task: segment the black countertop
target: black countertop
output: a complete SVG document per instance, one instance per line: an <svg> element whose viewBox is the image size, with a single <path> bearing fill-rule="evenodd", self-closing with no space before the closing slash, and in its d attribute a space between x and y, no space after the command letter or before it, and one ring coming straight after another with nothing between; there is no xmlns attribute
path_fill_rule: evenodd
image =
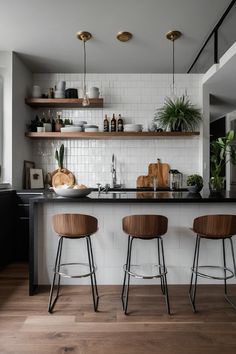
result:
<svg viewBox="0 0 236 354"><path fill-rule="evenodd" d="M209 191L205 191L197 194L191 194L187 191L159 191L155 192L151 191L144 191L128 190L126 191L110 191L107 193L101 193L99 196L97 191L91 192L87 197L79 198L74 198L62 197L58 196L53 192L45 191L43 195L38 196L31 198L30 203L48 203L52 202L59 203L68 202L72 203L76 202L85 203L229 203L236 202L236 193L229 192L225 192L220 195L210 195Z"/></svg>

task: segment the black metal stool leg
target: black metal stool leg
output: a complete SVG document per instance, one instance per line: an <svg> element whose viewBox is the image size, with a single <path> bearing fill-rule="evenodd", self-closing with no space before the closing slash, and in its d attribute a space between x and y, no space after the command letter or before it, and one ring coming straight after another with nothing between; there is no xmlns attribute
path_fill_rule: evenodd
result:
<svg viewBox="0 0 236 354"><path fill-rule="evenodd" d="M125 306L125 311L124 311L127 316L128 304L129 293L130 277L130 273L131 261L132 245L133 241L133 237L131 237L130 245L129 249L129 253L127 269L128 274L127 285L126 297Z"/></svg>
<svg viewBox="0 0 236 354"><path fill-rule="evenodd" d="M160 250L160 239L158 236L157 240L158 254L158 259L159 273L161 276L161 265ZM165 295L165 289L164 285L163 278L164 277L160 276L161 286L161 290L163 295Z"/></svg>
<svg viewBox="0 0 236 354"><path fill-rule="evenodd" d="M164 273L163 278L164 287L165 291L165 299L166 303L167 313L170 314L169 296L168 293L167 276L166 277L167 269L166 269L164 253L163 241L162 237L160 237L161 245L162 260Z"/></svg>
<svg viewBox="0 0 236 354"><path fill-rule="evenodd" d="M91 256L92 266L94 270L94 271L93 275L94 279L95 290L97 298L97 305L98 307L99 296L98 294L97 283L96 279L95 266L93 254L92 245L90 236L88 236L89 241L90 249Z"/></svg>
<svg viewBox="0 0 236 354"><path fill-rule="evenodd" d="M88 258L90 271L91 275L90 274L91 283L91 287L93 300L94 310L96 313L97 309L98 303L98 298L97 296L95 300L95 291L97 292L96 288L96 284L94 282L93 274L95 273L95 269L93 263L93 261L91 253L90 245L91 245L89 241L90 240L89 236L86 236L87 248ZM96 278L95 279L96 281Z"/></svg>
<svg viewBox="0 0 236 354"><path fill-rule="evenodd" d="M194 257L192 271L190 284L189 293L189 298L192 306L193 312L196 312L195 302L196 294L197 279L198 273L198 262L199 258L200 242L200 237L201 236L197 235L195 246ZM195 275L194 287L193 285L193 275Z"/></svg>
<svg viewBox="0 0 236 354"><path fill-rule="evenodd" d="M60 280L61 276L57 273L60 271L60 265L62 249L63 241L63 237L60 237L59 242L58 240L58 245L55 263L54 270L53 281L51 287L49 299L48 310L49 313L51 313L54 307L59 295L60 284ZM57 292L55 297L53 301L52 302L54 289L56 279L56 275L58 275Z"/></svg>
<svg viewBox="0 0 236 354"><path fill-rule="evenodd" d="M227 291L226 273L226 269L225 271L225 275L224 284L225 285L224 290L224 296L226 301L235 309L236 309L236 305L233 302L229 297ZM236 278L236 269L235 258L233 244L231 236L229 239L230 241L232 257L234 269L234 275ZM225 248L225 243L223 238L223 254L224 266L224 270L226 267Z"/></svg>
<svg viewBox="0 0 236 354"><path fill-rule="evenodd" d="M127 272L127 267L129 255L129 250L130 240L130 236L128 236L128 239L127 254L125 266L126 269L124 271L124 277L122 291L121 297L123 310L124 310L124 295L126 282Z"/></svg>
<svg viewBox="0 0 236 354"><path fill-rule="evenodd" d="M224 293L227 297L227 284L226 275L227 277L226 272L226 264L225 249L225 239L222 239L222 243L223 257L224 274Z"/></svg>

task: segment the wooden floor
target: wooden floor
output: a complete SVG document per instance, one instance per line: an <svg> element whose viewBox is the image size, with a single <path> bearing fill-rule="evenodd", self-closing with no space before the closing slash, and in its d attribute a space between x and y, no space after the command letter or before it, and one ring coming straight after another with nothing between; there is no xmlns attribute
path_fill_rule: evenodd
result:
<svg viewBox="0 0 236 354"><path fill-rule="evenodd" d="M62 288L62 293L55 308L55 312L51 315L47 313L48 288L41 289L39 294L29 297L28 290L27 267L23 265L11 265L4 270L0 271L0 354L14 353L41 354L67 353L90 354L146 354L150 353L171 354L236 354L236 312L223 298L221 286L200 286L198 293L198 313L193 315L188 299L186 286L169 286L172 316L167 315L163 298L160 294L160 289L155 286L133 286L130 293L130 314L126 317L122 311L120 297L120 286L99 286L100 301L98 314L93 312L90 290L88 286L68 286ZM236 302L236 285L231 288Z"/></svg>

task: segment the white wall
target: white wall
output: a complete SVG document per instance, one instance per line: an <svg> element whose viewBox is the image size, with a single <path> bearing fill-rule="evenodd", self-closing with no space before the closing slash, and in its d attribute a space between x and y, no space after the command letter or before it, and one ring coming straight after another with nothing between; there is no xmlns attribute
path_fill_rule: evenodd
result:
<svg viewBox="0 0 236 354"><path fill-rule="evenodd" d="M3 162L2 177L2 181L12 183L12 52L8 52L0 51L0 74L3 79L3 139L2 143L3 147Z"/></svg>
<svg viewBox="0 0 236 354"><path fill-rule="evenodd" d="M32 142L24 137L26 129L26 124L30 121L32 113L30 107L25 104L24 101L25 97L28 97L30 93L32 84L32 74L26 67L20 59L17 54L13 53L13 94L12 98L13 102L12 115L12 141L13 145L12 150L12 182L13 188L22 188L23 166L23 160L32 160Z"/></svg>
<svg viewBox="0 0 236 354"><path fill-rule="evenodd" d="M130 187L135 187L137 176L147 174L148 164L159 158L170 164L172 168L177 168L186 175L193 173L202 173L202 136L197 138L156 139L152 140L82 140L34 141L33 159L38 167L42 167L45 172L51 172L57 167L54 157L55 148L64 142L66 149L66 167L74 173L79 183L83 183L95 187L97 182L104 183L111 183L111 177L110 169L112 152L116 157L117 163L118 181ZM105 113L111 118L112 113L121 114L126 124L133 122L143 124L145 131L154 116L155 110L161 107L166 96L170 95L170 88L172 76L168 74L88 74L88 86L96 86L100 88L104 102L104 109L62 110L63 118L73 119L74 123L80 120L85 120L89 123L97 124L101 130ZM192 102L200 108L202 107L202 92L201 75L176 74L177 91L178 95L184 94L186 89ZM67 87L82 88L82 74L33 74L34 84L40 85L43 92L47 92L49 87L53 87L60 80L66 80ZM40 110L39 114L46 112L46 110Z"/></svg>

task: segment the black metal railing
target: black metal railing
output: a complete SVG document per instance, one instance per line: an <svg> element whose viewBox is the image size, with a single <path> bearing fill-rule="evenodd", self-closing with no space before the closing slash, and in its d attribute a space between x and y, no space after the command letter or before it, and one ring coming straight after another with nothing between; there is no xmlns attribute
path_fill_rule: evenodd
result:
<svg viewBox="0 0 236 354"><path fill-rule="evenodd" d="M233 7L236 3L236 0L232 0L231 2L225 11L221 18L215 26L214 28L204 43L201 49L198 53L195 59L190 67L187 72L188 73L192 72L193 68L195 67L197 62L198 62L200 58L205 48L206 50L207 46L212 45L213 47L213 63L215 64L219 62L219 31L223 23ZM236 41L236 39L234 36L234 41ZM212 39L213 41L214 42L210 43ZM228 46L228 48L226 50L230 48Z"/></svg>

